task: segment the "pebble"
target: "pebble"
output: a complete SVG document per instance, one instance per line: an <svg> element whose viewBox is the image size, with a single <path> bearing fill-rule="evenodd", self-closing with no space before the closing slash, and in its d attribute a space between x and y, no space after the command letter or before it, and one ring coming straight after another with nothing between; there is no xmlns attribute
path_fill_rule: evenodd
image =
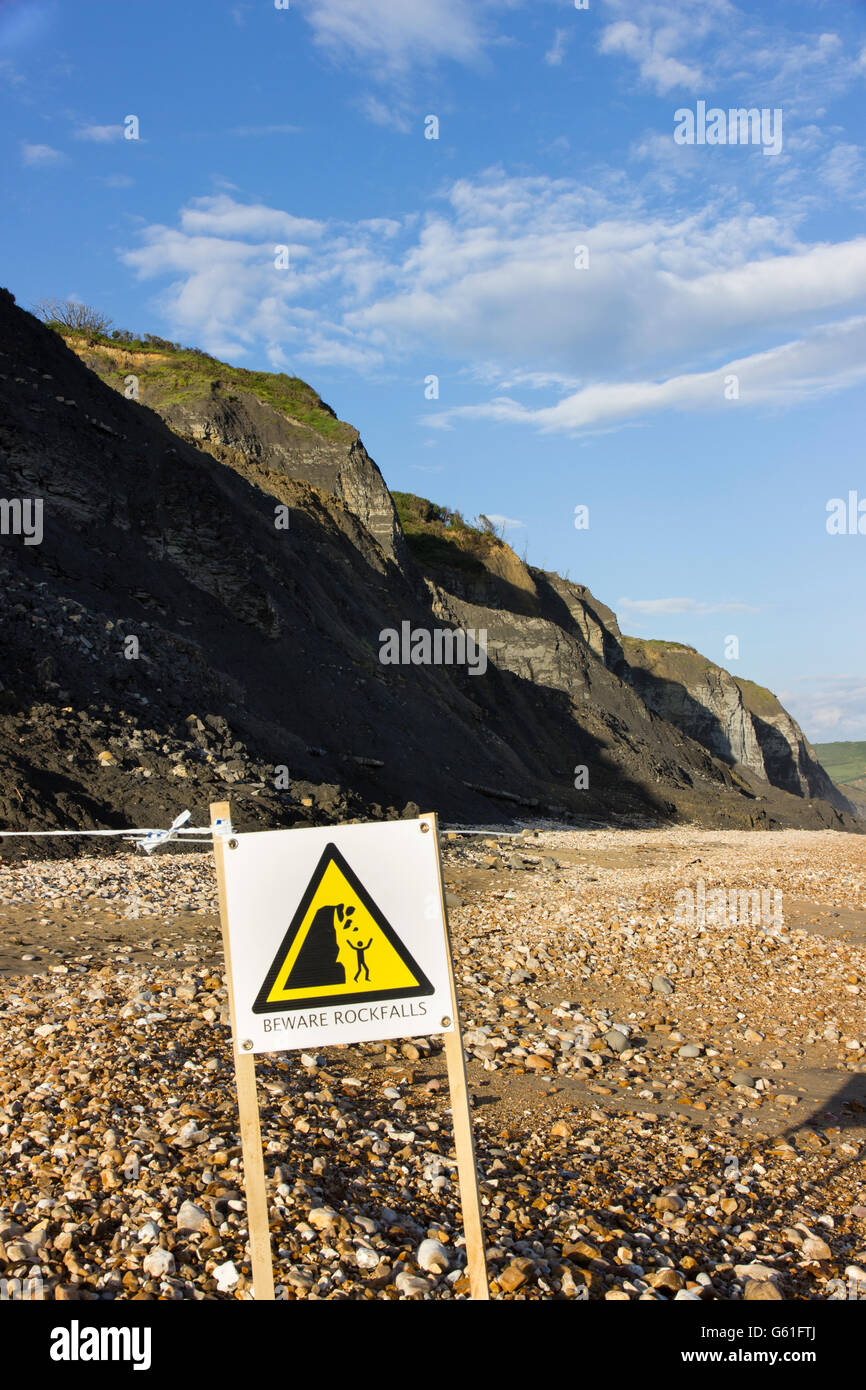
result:
<svg viewBox="0 0 866 1390"><path fill-rule="evenodd" d="M307 1218L311 1226L318 1230L326 1230L338 1224L339 1217L332 1207L319 1207L311 1209L308 1213Z"/></svg>
<svg viewBox="0 0 866 1390"><path fill-rule="evenodd" d="M810 1236L803 1241L801 1248L801 1253L805 1259L820 1261L832 1259L832 1251L829 1245L820 1237Z"/></svg>
<svg viewBox="0 0 866 1390"><path fill-rule="evenodd" d="M782 1301L782 1295L774 1283L768 1279L752 1280L746 1282L743 1296L745 1301Z"/></svg>
<svg viewBox="0 0 866 1390"><path fill-rule="evenodd" d="M498 1286L506 1292L513 1292L523 1286L529 1279L533 1269L532 1261L526 1258L514 1261L504 1268L497 1277Z"/></svg>
<svg viewBox="0 0 866 1390"><path fill-rule="evenodd" d="M355 1255L358 1266L363 1269L373 1269L378 1266L382 1258L379 1252L371 1247L366 1245L358 1245L356 1249Z"/></svg>
<svg viewBox="0 0 866 1390"><path fill-rule="evenodd" d="M445 1246L437 1240L428 1238L422 1241L417 1251L417 1261L420 1268L430 1273L443 1273L448 1271L450 1267L450 1260L449 1253Z"/></svg>
<svg viewBox="0 0 866 1390"><path fill-rule="evenodd" d="M238 1283L240 1275L233 1261L229 1260L214 1267L212 1273L216 1281L218 1292L227 1293L232 1291Z"/></svg>
<svg viewBox="0 0 866 1390"><path fill-rule="evenodd" d="M754 1088L755 1082L753 1077L749 1074L741 1070L738 1070L731 1073L731 1080L734 1086L749 1088Z"/></svg>
<svg viewBox="0 0 866 1390"><path fill-rule="evenodd" d="M145 1256L143 1263L143 1268L145 1272L157 1278L170 1274L175 1270L175 1257L171 1251L161 1247L157 1247Z"/></svg>
<svg viewBox="0 0 866 1390"><path fill-rule="evenodd" d="M396 1276L395 1283L396 1287L400 1293L407 1297L418 1297L429 1293L431 1287L427 1280L419 1276L414 1275L404 1270Z"/></svg>
<svg viewBox="0 0 866 1390"><path fill-rule="evenodd" d="M734 1272L738 1279L748 1281L773 1280L778 1278L778 1271L773 1267L756 1262L735 1265Z"/></svg>
<svg viewBox="0 0 866 1390"><path fill-rule="evenodd" d="M176 1223L178 1230L184 1230L199 1231L205 1223L209 1221L208 1213L190 1200L185 1200L178 1211Z"/></svg>

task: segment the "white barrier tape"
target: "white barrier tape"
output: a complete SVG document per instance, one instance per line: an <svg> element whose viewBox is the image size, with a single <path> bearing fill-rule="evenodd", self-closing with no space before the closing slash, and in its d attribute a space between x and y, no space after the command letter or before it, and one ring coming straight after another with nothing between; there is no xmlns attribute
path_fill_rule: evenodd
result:
<svg viewBox="0 0 866 1390"><path fill-rule="evenodd" d="M181 830L191 818L191 813L187 810L178 815L167 830L149 831L143 834L143 838L134 840L135 845L149 854L160 845L167 843L177 836Z"/></svg>
<svg viewBox="0 0 866 1390"><path fill-rule="evenodd" d="M232 835L231 822L224 818L217 819L212 826L192 827L187 824L192 814L186 810L176 817L169 829L142 829L132 828L117 830L106 830L0 831L0 838L93 837L105 837L118 836L126 839L149 854L158 847L182 836L195 836L204 838L186 840L187 843L213 843L213 838L226 838Z"/></svg>

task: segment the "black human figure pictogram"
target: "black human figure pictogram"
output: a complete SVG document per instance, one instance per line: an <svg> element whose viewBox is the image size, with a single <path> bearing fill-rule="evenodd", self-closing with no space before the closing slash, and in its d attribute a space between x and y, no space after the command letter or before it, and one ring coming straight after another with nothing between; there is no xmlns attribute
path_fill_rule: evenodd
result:
<svg viewBox="0 0 866 1390"><path fill-rule="evenodd" d="M358 981L362 969L363 969L366 981L370 980L369 971L365 959L365 952L372 943L372 937L366 944L357 944L350 942L352 949L358 954L358 968L353 978L354 982Z"/></svg>
<svg viewBox="0 0 866 1390"><path fill-rule="evenodd" d="M355 942L350 939L348 943L357 956L358 966L353 978L354 982L358 981L363 969L365 980L369 982L370 976L365 957L365 953L372 943L372 936L367 943ZM350 914L354 912L354 908L349 906L346 910L347 919L345 926L348 931L352 926Z"/></svg>

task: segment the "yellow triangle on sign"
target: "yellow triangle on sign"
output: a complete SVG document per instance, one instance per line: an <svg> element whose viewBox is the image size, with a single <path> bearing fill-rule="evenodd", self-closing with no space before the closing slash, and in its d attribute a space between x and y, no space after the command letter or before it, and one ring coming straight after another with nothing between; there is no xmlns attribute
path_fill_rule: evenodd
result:
<svg viewBox="0 0 866 1390"><path fill-rule="evenodd" d="M433 986L334 844L327 844L252 1008L255 1014L341 1003L404 998L433 994Z"/></svg>

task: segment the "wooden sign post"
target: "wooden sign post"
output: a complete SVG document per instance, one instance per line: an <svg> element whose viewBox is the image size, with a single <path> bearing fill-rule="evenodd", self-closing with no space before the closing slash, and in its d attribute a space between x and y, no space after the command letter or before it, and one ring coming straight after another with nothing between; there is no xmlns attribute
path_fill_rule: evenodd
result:
<svg viewBox="0 0 866 1390"><path fill-rule="evenodd" d="M254 1296L257 1301L274 1301L273 1266L269 1227L267 1197L253 1052L240 1052L236 1020L226 894L224 857L226 851L223 838L214 833L213 844L216 868L221 929L225 963L241 1138L249 1240ZM210 805L211 826L218 820L230 823L230 802L217 802Z"/></svg>
<svg viewBox="0 0 866 1390"><path fill-rule="evenodd" d="M439 852L437 818L433 813L408 821L226 835L231 820L228 802L211 805L211 825L224 822L214 841L237 1086L255 1299L274 1298L272 1258L254 1063L255 1054L404 1037L444 1034L471 1297L486 1301L489 1292L468 1089Z"/></svg>
<svg viewBox="0 0 866 1390"><path fill-rule="evenodd" d="M449 971L454 1031L445 1036L445 1049L453 1122L460 1194L471 1296L473 1300L488 1301L490 1296L483 1229L483 1219L477 1180L477 1167L461 1023L454 976L453 962L438 837L438 820L434 812L430 818L436 841L436 856L442 912L447 938Z"/></svg>

